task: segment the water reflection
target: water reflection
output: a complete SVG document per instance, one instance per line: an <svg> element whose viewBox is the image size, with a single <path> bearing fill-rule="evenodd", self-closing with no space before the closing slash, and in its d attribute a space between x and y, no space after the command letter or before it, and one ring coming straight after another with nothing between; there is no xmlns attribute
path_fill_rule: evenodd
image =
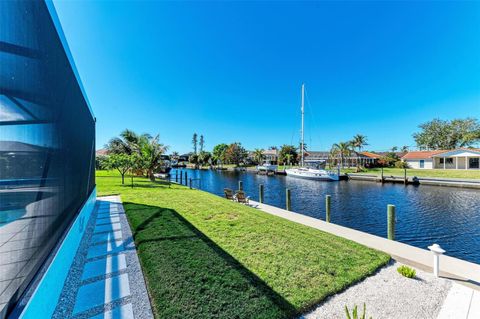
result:
<svg viewBox="0 0 480 319"><path fill-rule="evenodd" d="M292 210L313 217L325 220L325 195L332 195L332 222L338 224L384 237L387 235L387 219L386 208L387 204L395 204L397 213L396 237L398 241L425 249L433 243L437 243L446 249L448 255L480 264L480 190L446 187L401 185L356 181L322 182L279 176L271 177L249 173L202 170L187 170L189 178L201 178L201 189L222 196L224 188L238 189L238 180L243 181L243 188L252 199L258 200L259 183L265 186L265 203L283 208L285 207L285 187L292 190Z"/></svg>

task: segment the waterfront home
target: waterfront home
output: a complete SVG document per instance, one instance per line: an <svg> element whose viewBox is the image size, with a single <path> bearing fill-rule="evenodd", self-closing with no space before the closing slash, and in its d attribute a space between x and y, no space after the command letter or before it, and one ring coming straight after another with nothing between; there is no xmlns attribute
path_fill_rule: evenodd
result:
<svg viewBox="0 0 480 319"><path fill-rule="evenodd" d="M267 150L263 150L262 152L264 161L274 165L278 165L279 150L275 149L269 149ZM249 151L247 161L251 163L255 162L254 156L254 152L253 151Z"/></svg>
<svg viewBox="0 0 480 319"><path fill-rule="evenodd" d="M360 152L352 151L350 155L344 157L344 165L353 167L357 166L357 161L360 166L373 167L377 165L378 159L382 156L376 153L366 152ZM305 161L324 161L328 162L331 158L331 153L327 151L307 151L305 155ZM334 165L337 165L337 157L334 161Z"/></svg>
<svg viewBox="0 0 480 319"><path fill-rule="evenodd" d="M401 160L409 165L410 168L419 169L465 169L463 170L479 169L480 155L480 149L459 148L452 150L420 151L413 151L409 152L402 157Z"/></svg>

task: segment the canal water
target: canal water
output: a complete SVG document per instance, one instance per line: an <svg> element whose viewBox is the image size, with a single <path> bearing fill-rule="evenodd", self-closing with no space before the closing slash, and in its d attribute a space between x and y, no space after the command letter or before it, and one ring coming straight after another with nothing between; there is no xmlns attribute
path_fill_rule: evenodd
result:
<svg viewBox="0 0 480 319"><path fill-rule="evenodd" d="M322 182L282 176L266 176L248 172L235 172L187 169L188 178L199 179L192 182L194 187L222 196L224 188L238 189L238 180L242 181L244 190L251 199L258 201L260 183L264 185L264 203L285 209L285 188L291 189L292 210L298 213L325 220L325 195L330 194L332 198L331 222L337 224L383 237L387 237L387 204L394 204L396 208L396 240L424 249L434 243L438 243L447 251L447 255L480 264L480 190L421 185L385 184L363 181ZM175 178L175 169L171 176Z"/></svg>

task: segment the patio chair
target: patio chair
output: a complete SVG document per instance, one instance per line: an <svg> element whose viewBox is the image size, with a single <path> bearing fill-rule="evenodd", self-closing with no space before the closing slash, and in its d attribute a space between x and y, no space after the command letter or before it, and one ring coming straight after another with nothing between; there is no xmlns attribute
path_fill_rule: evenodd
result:
<svg viewBox="0 0 480 319"><path fill-rule="evenodd" d="M245 195L245 192L241 191L237 191L235 195L235 198L237 202L249 205L249 199L250 197Z"/></svg>
<svg viewBox="0 0 480 319"><path fill-rule="evenodd" d="M234 197L233 190L232 190L228 188L224 188L224 190L225 198L230 200L234 200Z"/></svg>

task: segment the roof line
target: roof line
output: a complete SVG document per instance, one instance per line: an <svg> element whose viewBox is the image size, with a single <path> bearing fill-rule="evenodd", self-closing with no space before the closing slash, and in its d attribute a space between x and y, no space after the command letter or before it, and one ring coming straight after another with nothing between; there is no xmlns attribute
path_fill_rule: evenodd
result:
<svg viewBox="0 0 480 319"><path fill-rule="evenodd" d="M44 0L44 1L49 12L51 18L63 47L66 55L69 61L71 67L83 96L86 103L93 119L95 120L95 116L82 82L72 55L62 27L52 0Z"/></svg>

